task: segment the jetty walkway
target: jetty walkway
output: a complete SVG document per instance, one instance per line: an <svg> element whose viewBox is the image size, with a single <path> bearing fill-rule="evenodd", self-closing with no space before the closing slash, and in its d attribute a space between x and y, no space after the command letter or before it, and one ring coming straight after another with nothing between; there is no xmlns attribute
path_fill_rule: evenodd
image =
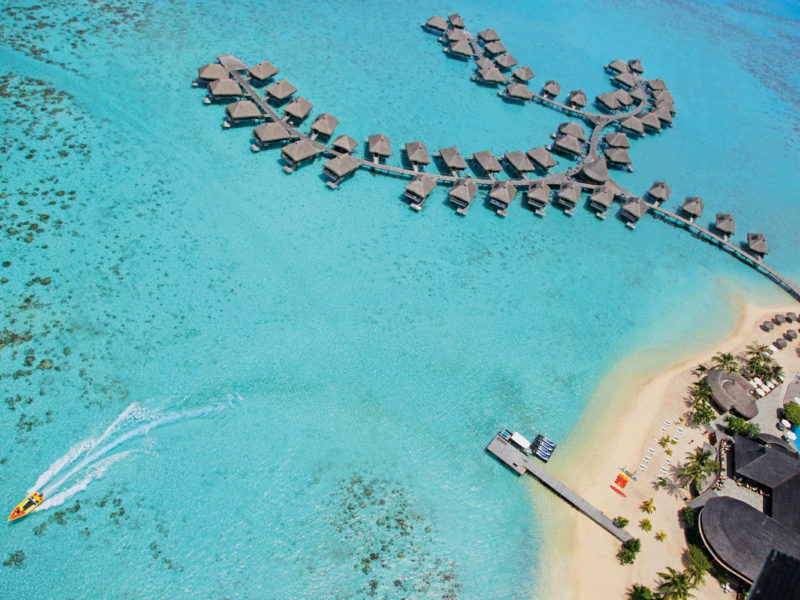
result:
<svg viewBox="0 0 800 600"><path fill-rule="evenodd" d="M611 519L575 492L565 485L531 457L520 451L500 435L496 435L486 448L487 451L520 475L528 473L535 477L540 482L622 542L633 539L632 535L623 528L616 527Z"/></svg>
<svg viewBox="0 0 800 600"><path fill-rule="evenodd" d="M494 30L486 30L474 36L466 30L459 14L447 18L433 17L422 26L425 30L435 34L443 44L443 53L471 62L475 58L479 74L486 68L493 69L497 84L509 86L497 92L506 101L541 104L582 121L592 130L587 140L575 138L571 140L580 150L571 157L578 162L563 172L530 177L525 173L517 172L518 177L498 179L493 170L473 169L475 176L461 173L468 167L448 168L450 173L424 171L424 165L411 162L412 168L385 164L377 154L370 159L352 155L358 143L349 138L352 148L344 149L321 141L316 133L304 133L293 123L289 114L281 116L271 104L269 93L262 97L252 83L270 80L279 71L270 65L272 72L263 80L237 58L228 54L217 56L218 62L202 67L195 84L209 87L207 102L245 99L251 101L258 111L242 122L262 121L279 123L289 134L277 143L304 141L313 149L304 160L313 161L317 154L348 161L347 173L340 175L326 171L331 180L327 186L335 189L343 179L360 169L411 180L425 179L423 197L411 206L419 210L432 189L438 185L495 189L500 184L513 191L507 207L497 209L497 213L504 216L514 196L521 190L526 194L536 186L546 186L548 203L552 194L564 186L577 184L580 194L609 193L609 205L596 212L603 219L608 208L615 203L619 204L619 215L632 228L648 212L663 222L688 230L696 237L719 247L758 271L800 302L800 287L764 263L767 242L758 234L763 245L737 245L731 242L727 233L710 230L677 212L670 211L661 204L665 198L657 199L647 194L638 197L615 182L608 171L609 161L598 152L609 145L600 137L604 131L642 136L670 125L675 112L673 99L664 81L644 79L640 61L614 61L605 67L618 89L602 97L622 93L626 101L613 110L598 95L597 104L606 108L608 112L591 112L582 106L573 101L573 91L567 104L556 99L561 87L554 81L547 82L540 93L530 90L526 84L535 76L529 68L527 78L516 71L505 74L516 61L503 47L499 53L487 51L487 47L500 40ZM213 85L221 79L229 80L235 89L221 96L214 96ZM472 200L473 192L458 212L465 215ZM515 96L510 89L515 86L522 97ZM210 69L215 74L204 77L203 72ZM298 164L283 168L290 173ZM543 208L536 213L544 215Z"/></svg>

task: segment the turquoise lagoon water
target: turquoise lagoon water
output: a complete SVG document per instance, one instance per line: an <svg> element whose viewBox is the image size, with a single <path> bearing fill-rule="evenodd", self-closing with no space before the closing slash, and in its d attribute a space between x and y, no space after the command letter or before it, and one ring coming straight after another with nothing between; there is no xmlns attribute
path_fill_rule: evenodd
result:
<svg viewBox="0 0 800 600"><path fill-rule="evenodd" d="M201 104L202 92L189 86L197 67L228 51L251 63L269 58L316 107L340 118L339 131L360 140L381 130L391 137L396 155L404 142L421 139L432 149L456 143L462 152L522 150L545 143L562 117L541 107L509 105L469 81L470 66L444 57L436 40L418 27L425 17L459 11L474 31L494 26L522 64L532 64L538 84L552 78L593 96L610 88L601 66L614 58L641 57L650 76L664 76L678 102L675 127L633 144L634 173L618 176L624 187L643 193L655 178L671 183L674 207L685 195L703 195L708 213L734 211L740 236L750 229L768 234L771 263L796 280L798 150L797 8L790 5L565 2L491 7L478 3L135 2L3 2L0 99L3 122L1 183L3 310L0 494L9 509L38 483L52 488L51 505L7 527L0 541L2 597L393 598L537 598L536 564L547 551L537 524L549 516L530 503L526 482L513 477L481 451L497 429L508 426L565 440L605 370L622 356L645 347L694 347L730 324L720 297L732 287L754 299L781 300L787 296L741 263L649 217L632 233L613 217L602 223L587 211L538 219L517 203L502 220L476 203L466 219L457 216L438 189L418 215L399 200L404 182L360 172L334 193L322 185L319 162L287 177L272 152L250 153L247 130L222 131L222 108Z"/></svg>

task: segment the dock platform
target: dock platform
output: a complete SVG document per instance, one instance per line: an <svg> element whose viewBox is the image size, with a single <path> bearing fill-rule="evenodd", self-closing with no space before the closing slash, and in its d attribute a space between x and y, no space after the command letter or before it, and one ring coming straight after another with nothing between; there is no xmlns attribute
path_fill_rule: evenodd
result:
<svg viewBox="0 0 800 600"><path fill-rule="evenodd" d="M497 434L485 449L510 468L520 475L528 473L535 477L544 485L611 534L621 542L630 541L634 537L624 529L616 527L611 519L580 496L547 471L543 465L537 463L532 457L527 455L516 448L508 441Z"/></svg>

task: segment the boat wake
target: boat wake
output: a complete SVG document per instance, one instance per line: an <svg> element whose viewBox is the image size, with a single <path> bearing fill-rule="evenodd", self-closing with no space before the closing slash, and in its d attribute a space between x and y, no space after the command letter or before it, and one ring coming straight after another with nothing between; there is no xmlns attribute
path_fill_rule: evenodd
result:
<svg viewBox="0 0 800 600"><path fill-rule="evenodd" d="M28 491L28 495L38 491L43 495L44 501L38 509L47 509L61 505L78 493L85 490L92 481L102 478L113 464L136 452L136 448L120 449L122 445L147 435L153 430L160 427L185 420L214 415L242 401L238 394L230 394L208 406L187 410L170 412L144 407L136 403L129 405L100 436L87 439L77 443L65 454L54 461L38 478L35 483Z"/></svg>

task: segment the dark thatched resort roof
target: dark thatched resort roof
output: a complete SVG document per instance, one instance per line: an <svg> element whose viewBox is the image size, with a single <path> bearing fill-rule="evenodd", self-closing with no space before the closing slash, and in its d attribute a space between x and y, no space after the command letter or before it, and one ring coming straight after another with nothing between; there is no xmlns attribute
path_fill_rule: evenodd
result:
<svg viewBox="0 0 800 600"><path fill-rule="evenodd" d="M558 161L553 156L545 147L538 147L527 151L526 153L533 163L535 163L541 169L546 171L555 166L558 165Z"/></svg>
<svg viewBox="0 0 800 600"><path fill-rule="evenodd" d="M623 205L622 210L622 214L625 219L627 219L628 223L635 223L645 215L649 209L649 204L641 198L635 197L633 198L629 198Z"/></svg>
<svg viewBox="0 0 800 600"><path fill-rule="evenodd" d="M530 184L526 191L526 197L529 205L543 207L550 202L551 189L547 185L540 181L537 181Z"/></svg>
<svg viewBox="0 0 800 600"><path fill-rule="evenodd" d="M479 152L472 154L472 160L478 164L483 171L490 173L500 172L503 168L497 159L489 150Z"/></svg>
<svg viewBox="0 0 800 600"><path fill-rule="evenodd" d="M484 50L490 55L498 55L506 53L507 49L499 39L488 43L484 46Z"/></svg>
<svg viewBox="0 0 800 600"><path fill-rule="evenodd" d="M633 88L636 84L636 79L630 72L624 72L617 75L613 78L614 82L626 87L627 88Z"/></svg>
<svg viewBox="0 0 800 600"><path fill-rule="evenodd" d="M288 162L295 163L299 163L314 157L318 155L321 151L314 143L307 139L302 139L285 146L282 150L281 154Z"/></svg>
<svg viewBox="0 0 800 600"><path fill-rule="evenodd" d="M339 122L336 118L329 113L323 113L315 119L311 126L312 131L320 135L329 136L333 134Z"/></svg>
<svg viewBox="0 0 800 600"><path fill-rule="evenodd" d="M240 100L227 105L226 112L228 118L234 121L242 120L259 119L263 116L260 110L252 100Z"/></svg>
<svg viewBox="0 0 800 600"><path fill-rule="evenodd" d="M522 82L526 82L535 77L535 74L530 67L526 65L518 68L513 71L512 74L515 78Z"/></svg>
<svg viewBox="0 0 800 600"><path fill-rule="evenodd" d="M458 28L462 29L466 26L462 18L457 12L448 16L448 21L454 28Z"/></svg>
<svg viewBox="0 0 800 600"><path fill-rule="evenodd" d="M506 78L494 64L491 64L487 67L478 69L477 75L480 80L486 83L496 84L505 82Z"/></svg>
<svg viewBox="0 0 800 600"><path fill-rule="evenodd" d="M583 108L587 105L587 99L586 95L583 90L574 90L569 93L568 97L569 103L576 107Z"/></svg>
<svg viewBox="0 0 800 600"><path fill-rule="evenodd" d="M607 166L606 159L599 157L595 159L585 161L581 166L580 174L583 179L596 183L604 183L608 181L610 177Z"/></svg>
<svg viewBox="0 0 800 600"><path fill-rule="evenodd" d="M285 114L300 120L305 119L313 108L313 105L308 100L303 97L298 97L291 101L284 110Z"/></svg>
<svg viewBox="0 0 800 600"><path fill-rule="evenodd" d="M542 93L550 96L554 98L559 95L561 91L561 87L559 83L555 80L550 80L545 83L542 89Z"/></svg>
<svg viewBox="0 0 800 600"><path fill-rule="evenodd" d="M626 166L631 164L631 159L627 150L623 148L618 148L611 147L603 149L603 152L608 161L613 164Z"/></svg>
<svg viewBox="0 0 800 600"><path fill-rule="evenodd" d="M471 179L460 179L449 192L449 200L463 208L468 207L477 192L477 186Z"/></svg>
<svg viewBox="0 0 800 600"><path fill-rule="evenodd" d="M568 121L560 124L557 129L558 133L566 135L571 135L583 142L586 140L584 128L581 124L575 121Z"/></svg>
<svg viewBox="0 0 800 600"><path fill-rule="evenodd" d="M435 16L430 18L426 21L425 25L431 29L444 32L447 29L448 25L447 21L443 17L439 16Z"/></svg>
<svg viewBox="0 0 800 600"><path fill-rule="evenodd" d="M368 150L371 155L383 157L390 157L392 154L390 140L384 133L369 135L368 142Z"/></svg>
<svg viewBox="0 0 800 600"><path fill-rule="evenodd" d="M666 182L657 181L653 183L648 191L648 196L656 202L664 202L668 200L672 191L670 187Z"/></svg>
<svg viewBox="0 0 800 600"><path fill-rule="evenodd" d="M436 186L436 182L432 176L420 174L414 177L406 186L406 195L414 201L417 202L424 201L430 193Z"/></svg>
<svg viewBox="0 0 800 600"><path fill-rule="evenodd" d="M472 47L467 40L462 39L450 43L449 49L450 53L456 55L464 57L473 57L473 52Z"/></svg>
<svg viewBox="0 0 800 600"><path fill-rule="evenodd" d="M220 98L238 97L242 95L242 91L238 83L231 79L219 79L211 82L208 87L209 95Z"/></svg>
<svg viewBox="0 0 800 600"><path fill-rule="evenodd" d="M724 213L717 213L714 226L717 230L725 235L733 235L735 232L735 222L732 214Z"/></svg>
<svg viewBox="0 0 800 600"><path fill-rule="evenodd" d="M412 163L426 165L430 164L431 160L426 146L420 141L416 141L414 142L410 142L405 145L404 149L408 159Z"/></svg>
<svg viewBox="0 0 800 600"><path fill-rule="evenodd" d="M466 162L458 151L456 146L449 147L440 149L438 153L441 159L450 170L463 170L467 168Z"/></svg>
<svg viewBox="0 0 800 600"><path fill-rule="evenodd" d="M627 71L628 65L622 59L618 59L613 61L606 65L606 68L617 73L622 73Z"/></svg>
<svg viewBox="0 0 800 600"><path fill-rule="evenodd" d="M517 188L507 180L495 182L491 187L489 197L491 203L503 209L508 209L517 193Z"/></svg>
<svg viewBox="0 0 800 600"><path fill-rule="evenodd" d="M269 86L265 91L266 94L278 101L285 100L297 92L297 88L291 84L288 80L284 79Z"/></svg>
<svg viewBox="0 0 800 600"><path fill-rule="evenodd" d="M204 81L211 81L230 78L228 72L220 63L211 63L198 68L198 79Z"/></svg>
<svg viewBox="0 0 800 600"><path fill-rule="evenodd" d="M516 171L522 174L534 171L535 167L524 152L520 151L513 151L504 154L504 160Z"/></svg>
<svg viewBox="0 0 800 600"><path fill-rule="evenodd" d="M748 250L752 253L761 256L768 254L768 246L764 234L758 233L747 233L747 240Z"/></svg>
<svg viewBox="0 0 800 600"><path fill-rule="evenodd" d="M531 100L533 97L533 93L527 88L525 84L519 83L514 83L506 87L506 92L507 96L514 99L525 100Z"/></svg>
<svg viewBox="0 0 800 600"><path fill-rule="evenodd" d="M603 140L609 147L611 147L627 149L631 147L630 141L625 133L621 132L612 132L604 135Z"/></svg>
<svg viewBox="0 0 800 600"><path fill-rule="evenodd" d="M644 70L642 63L640 59L632 59L628 61L628 65L631 71L638 74L643 74Z"/></svg>
<svg viewBox="0 0 800 600"><path fill-rule="evenodd" d="M343 154L332 159L325 163L322 170L331 177L335 179L344 177L352 173L360 167L359 162L348 154Z"/></svg>
<svg viewBox="0 0 800 600"><path fill-rule="evenodd" d="M604 210L607 210L612 204L614 199L614 195L607 186L603 185L594 191L589 200L591 206Z"/></svg>
<svg viewBox="0 0 800 600"><path fill-rule="evenodd" d="M479 32L478 37L483 41L487 43L501 40L495 29L490 28Z"/></svg>
<svg viewBox="0 0 800 600"><path fill-rule="evenodd" d="M253 133L255 140L262 145L278 142L290 139L293 137L292 135L283 123L277 122L270 122L254 128Z"/></svg>
<svg viewBox="0 0 800 600"><path fill-rule="evenodd" d="M731 373L718 369L714 369L708 372L706 379L712 390L712 399L722 412L731 411L746 419L753 419L758 413L758 408L755 401L749 393L753 386L741 375L735 372Z"/></svg>
<svg viewBox="0 0 800 600"><path fill-rule="evenodd" d="M683 212L692 218L697 218L701 217L704 209L704 203L700 197L689 197L687 196L681 208Z"/></svg>
<svg viewBox="0 0 800 600"><path fill-rule="evenodd" d="M496 57L495 61L498 66L504 69L510 69L517 66L518 62L511 53L507 53Z"/></svg>
<svg viewBox="0 0 800 600"><path fill-rule="evenodd" d="M248 71L251 77L261 82L268 80L280 71L268 61L264 61L254 66L250 67Z"/></svg>
<svg viewBox="0 0 800 600"><path fill-rule="evenodd" d="M351 137L347 135L340 135L333 141L332 146L335 149L343 152L350 153L358 147L358 142Z"/></svg>
<svg viewBox="0 0 800 600"><path fill-rule="evenodd" d="M558 135L553 144L554 148L561 151L564 153L577 156L582 154L583 150L583 143L575 137L570 135Z"/></svg>
<svg viewBox="0 0 800 600"><path fill-rule="evenodd" d="M607 93L601 94L596 97L596 102L605 109L609 111L613 111L619 109L621 105L617 96L615 92L609 92Z"/></svg>
<svg viewBox="0 0 800 600"><path fill-rule="evenodd" d="M644 135L644 126L642 122L637 116L631 115L620 122L619 124L621 128L639 135Z"/></svg>

